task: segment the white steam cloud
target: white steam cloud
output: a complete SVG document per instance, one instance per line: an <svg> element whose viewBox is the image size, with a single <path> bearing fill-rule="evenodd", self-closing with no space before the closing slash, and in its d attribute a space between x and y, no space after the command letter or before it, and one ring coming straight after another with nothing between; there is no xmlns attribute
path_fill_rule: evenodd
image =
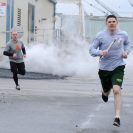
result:
<svg viewBox="0 0 133 133"><path fill-rule="evenodd" d="M85 43L86 42L79 40L81 39L75 39L77 40L66 41L65 43L57 44L52 44L48 45L44 44L38 44L34 46L33 46L27 50L27 57L26 62L27 70L30 71L39 72L56 74L61 75L83 75L91 75L89 76L96 74L98 64L97 63L97 59L92 58L89 54L89 44Z"/></svg>
<svg viewBox="0 0 133 133"><path fill-rule="evenodd" d="M61 75L75 76L80 76L97 77L98 67L98 58L94 58L90 56L89 51L89 44L81 39L77 38L73 39L75 40L67 41L67 40L63 43L40 44L32 45L27 48L27 58L25 59L26 69L28 71L32 72L47 73ZM128 78L132 77L133 73L133 69L132 71L133 66L133 62L132 57L133 57L133 53L131 53L126 61L127 62L126 71L126 77ZM3 57L3 58L0 62L0 67L5 68L9 68L9 62L7 57Z"/></svg>

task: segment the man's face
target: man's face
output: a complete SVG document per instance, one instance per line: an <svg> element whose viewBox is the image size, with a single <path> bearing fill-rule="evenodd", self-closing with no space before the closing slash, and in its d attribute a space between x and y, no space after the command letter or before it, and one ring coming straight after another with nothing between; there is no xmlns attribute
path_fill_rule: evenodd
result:
<svg viewBox="0 0 133 133"><path fill-rule="evenodd" d="M18 33L16 32L12 32L12 38L15 42L16 41L18 37Z"/></svg>
<svg viewBox="0 0 133 133"><path fill-rule="evenodd" d="M107 27L110 32L114 32L117 28L118 23L116 19L114 18L108 18L108 20L106 22Z"/></svg>

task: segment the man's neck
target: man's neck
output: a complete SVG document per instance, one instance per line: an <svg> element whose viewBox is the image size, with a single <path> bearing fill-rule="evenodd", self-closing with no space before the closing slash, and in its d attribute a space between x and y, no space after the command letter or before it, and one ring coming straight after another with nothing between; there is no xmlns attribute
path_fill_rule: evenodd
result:
<svg viewBox="0 0 133 133"><path fill-rule="evenodd" d="M112 30L107 29L108 33L112 35L118 32L118 29Z"/></svg>
<svg viewBox="0 0 133 133"><path fill-rule="evenodd" d="M17 40L13 40L13 39L11 40L15 43L17 43Z"/></svg>

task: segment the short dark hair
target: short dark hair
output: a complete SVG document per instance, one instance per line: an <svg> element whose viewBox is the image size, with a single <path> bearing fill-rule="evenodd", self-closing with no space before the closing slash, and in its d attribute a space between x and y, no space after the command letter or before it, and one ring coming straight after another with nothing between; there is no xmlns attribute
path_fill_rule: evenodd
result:
<svg viewBox="0 0 133 133"><path fill-rule="evenodd" d="M111 18L115 18L117 22L117 17L115 15L111 14L112 15L108 15L106 18L106 23L108 19Z"/></svg>

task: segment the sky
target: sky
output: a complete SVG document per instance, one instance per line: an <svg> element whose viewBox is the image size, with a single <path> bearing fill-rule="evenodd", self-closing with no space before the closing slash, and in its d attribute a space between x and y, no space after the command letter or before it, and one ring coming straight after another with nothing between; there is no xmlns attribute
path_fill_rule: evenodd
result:
<svg viewBox="0 0 133 133"><path fill-rule="evenodd" d="M133 6L130 5L131 1L133 4L133 0L101 0L99 0L107 6L107 8L109 8L114 11L118 13L120 15L118 16L125 17L133 17ZM86 14L91 15L98 16L102 16L107 15L104 12L108 13L109 12L105 9L94 0L83 0L83 4L84 8ZM58 3L56 8L56 12L58 13L69 14L77 15L79 12L78 4L72 4L68 3L70 4L62 3ZM91 3L94 7L90 6ZM130 1L130 3L128 2Z"/></svg>

